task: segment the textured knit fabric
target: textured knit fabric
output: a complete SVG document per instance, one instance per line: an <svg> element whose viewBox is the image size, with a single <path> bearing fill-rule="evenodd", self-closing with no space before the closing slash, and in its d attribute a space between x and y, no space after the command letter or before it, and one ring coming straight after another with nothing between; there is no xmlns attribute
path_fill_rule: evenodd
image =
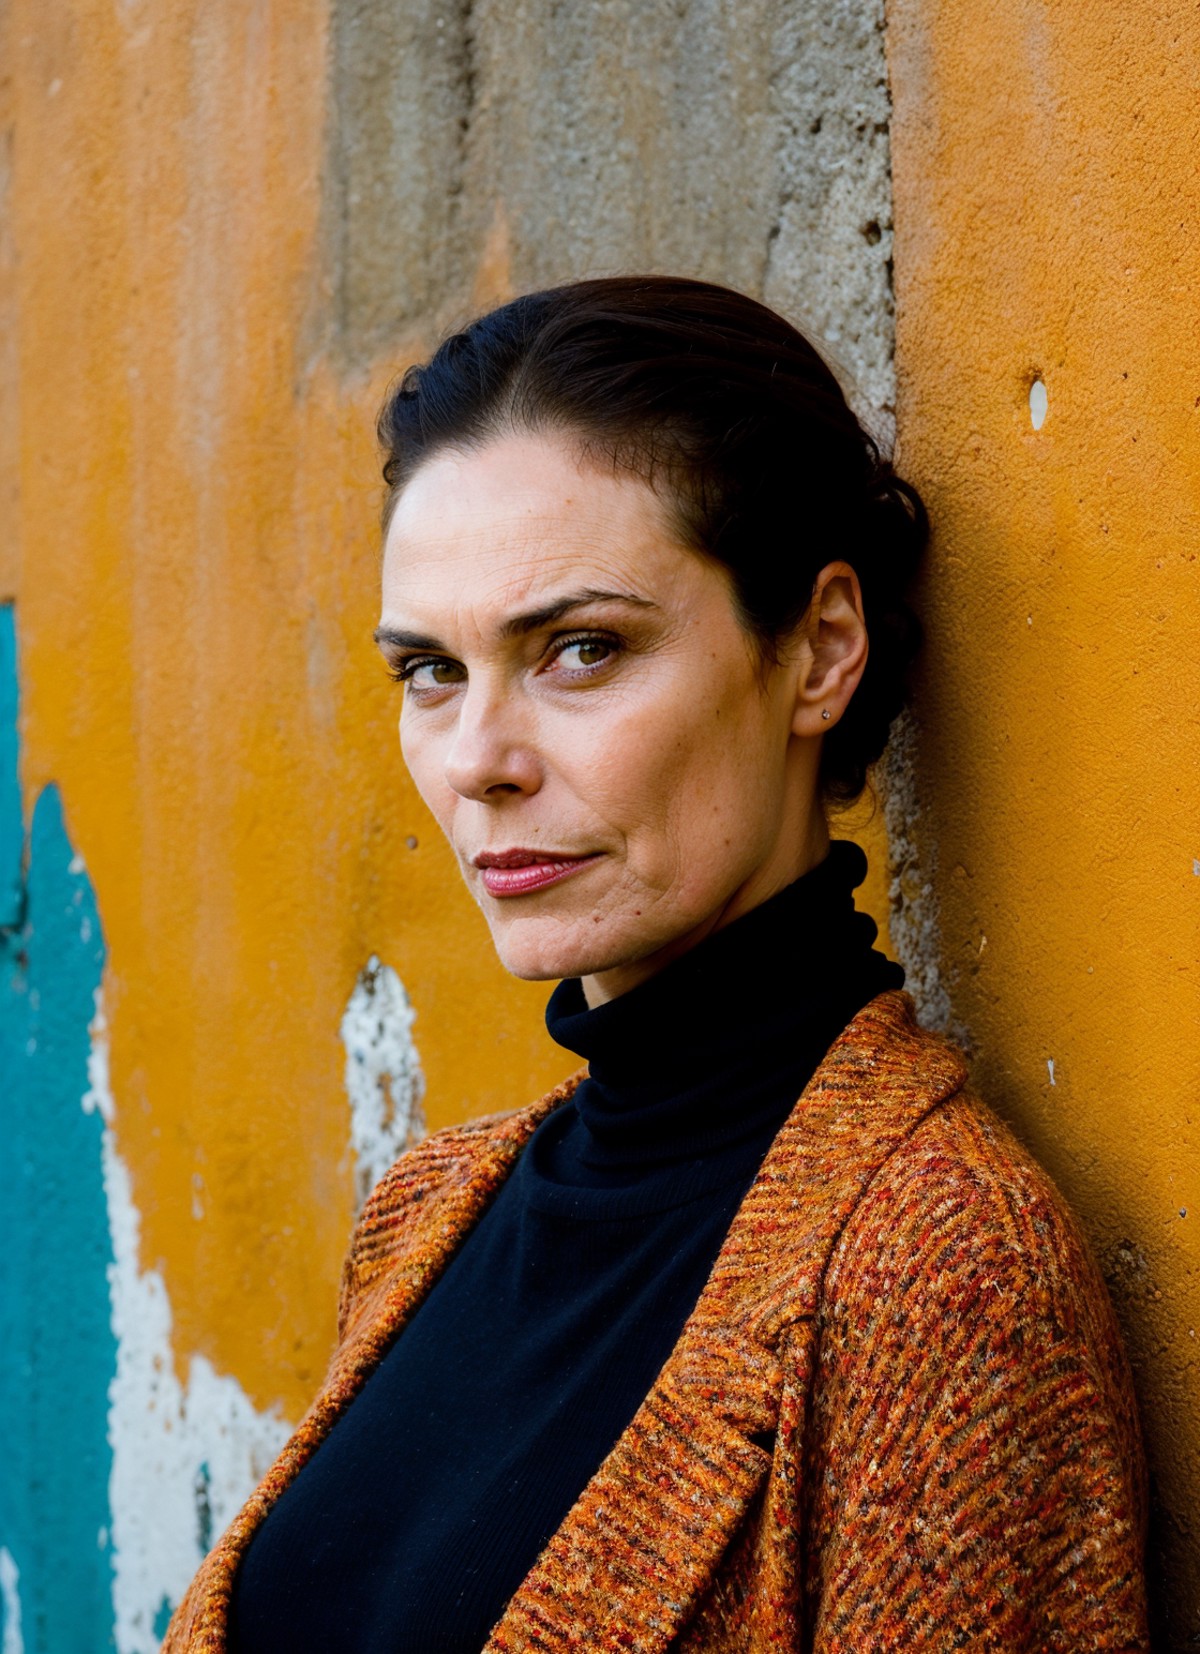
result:
<svg viewBox="0 0 1200 1654"><path fill-rule="evenodd" d="M588 1010L577 978L558 985L546 1013L551 1035L590 1060L591 1077L536 1129L515 1170L356 1400L262 1524L236 1576L229 1630L230 1654L375 1654L477 1654L506 1604L640 1405L677 1339L761 1158L835 1036L883 986L903 982L903 971L873 949L876 924L854 908L853 890L866 874L866 857L852 842L836 841L820 865L620 998ZM795 939L820 936L820 957Z"/></svg>
<svg viewBox="0 0 1200 1654"><path fill-rule="evenodd" d="M510 1601L486 1644L487 1654L579 1650L685 1654L852 1653L884 1649L1129 1650L1147 1648L1143 1576L1144 1474L1129 1375L1109 1303L1092 1259L1060 1197L1008 1131L968 1090L958 1052L917 1025L909 995L891 990L871 1001L835 1042L776 1137L735 1218L699 1300L649 1394ZM256 1528L362 1387L509 1175L539 1122L571 1096L579 1075L528 1109L438 1133L401 1159L373 1193L358 1224L344 1272L338 1345L324 1386L281 1455L203 1565L167 1631L165 1654L223 1650L231 1580Z"/></svg>

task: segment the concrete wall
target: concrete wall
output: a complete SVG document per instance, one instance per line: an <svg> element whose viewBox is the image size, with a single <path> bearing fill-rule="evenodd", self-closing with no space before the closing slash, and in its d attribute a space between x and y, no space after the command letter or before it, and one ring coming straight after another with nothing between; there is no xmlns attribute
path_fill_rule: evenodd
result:
<svg viewBox="0 0 1200 1654"><path fill-rule="evenodd" d="M890 121L896 144L902 458L928 490L940 527L928 588L932 650L919 704L888 773L885 811L853 820L873 859L870 904L888 919L886 819L895 889L890 929L927 1014L973 1040L983 1084L1052 1166L1102 1251L1140 1365L1179 1643L1199 1624L1186 1527L1199 1487L1192 1226L1194 1053L1195 794L1183 708L1196 708L1184 638L1195 460L1182 275L1163 213L1186 199L1190 122L1177 17L1143 64L1110 0L1056 30L1033 8L969 21L933 0L892 0L890 114L882 14L872 0L524 0L205 0L5 0L0 9L0 600L0 1107L1 1335L20 1355L0 1381L11 1447L0 1480L0 1603L6 1651L149 1650L199 1558L311 1392L330 1348L337 1265L361 1190L420 1130L531 1097L568 1067L540 1026L546 989L507 980L398 759L395 698L374 655L377 477L371 419L387 379L473 309L535 284L588 272L652 267L711 275L760 293L825 338L862 409L885 437L894 426ZM1046 425L1028 427L1028 380L1036 371L1050 387Z"/></svg>

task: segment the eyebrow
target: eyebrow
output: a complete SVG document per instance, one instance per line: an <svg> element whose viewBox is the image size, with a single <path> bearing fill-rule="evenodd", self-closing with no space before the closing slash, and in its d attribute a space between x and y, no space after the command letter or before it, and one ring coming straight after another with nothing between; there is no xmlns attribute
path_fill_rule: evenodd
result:
<svg viewBox="0 0 1200 1654"><path fill-rule="evenodd" d="M566 595L538 608L508 617L500 626L498 636L506 640L532 633L563 618L575 609L601 602L615 602L650 610L659 607L653 600L630 593L588 588ZM380 647L445 652L445 647L435 638L380 625L373 633L375 643Z"/></svg>

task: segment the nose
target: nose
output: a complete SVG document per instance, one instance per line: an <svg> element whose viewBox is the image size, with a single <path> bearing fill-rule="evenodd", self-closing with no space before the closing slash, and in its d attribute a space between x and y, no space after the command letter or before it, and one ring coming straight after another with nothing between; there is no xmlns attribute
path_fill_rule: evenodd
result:
<svg viewBox="0 0 1200 1654"><path fill-rule="evenodd" d="M533 794L541 786L542 766L517 696L489 690L474 680L461 699L452 741L445 757L444 772L448 785L464 799L485 802L510 794Z"/></svg>

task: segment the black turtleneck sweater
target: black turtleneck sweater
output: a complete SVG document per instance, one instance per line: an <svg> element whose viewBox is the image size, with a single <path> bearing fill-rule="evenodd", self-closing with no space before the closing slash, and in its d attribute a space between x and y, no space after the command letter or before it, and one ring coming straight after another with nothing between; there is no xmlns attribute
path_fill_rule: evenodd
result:
<svg viewBox="0 0 1200 1654"><path fill-rule="evenodd" d="M903 971L872 948L877 927L852 904L867 863L853 843L835 840L825 861L772 899L716 932L629 993L589 1011L577 978L558 984L546 1010L552 1038L588 1061L589 1073L572 1098L542 1122L495 1198L362 1391L262 1524L236 1577L228 1643L232 1654L478 1654L504 1607L649 1390L691 1312L739 1204L777 1131L833 1039L870 998L903 983Z"/></svg>

